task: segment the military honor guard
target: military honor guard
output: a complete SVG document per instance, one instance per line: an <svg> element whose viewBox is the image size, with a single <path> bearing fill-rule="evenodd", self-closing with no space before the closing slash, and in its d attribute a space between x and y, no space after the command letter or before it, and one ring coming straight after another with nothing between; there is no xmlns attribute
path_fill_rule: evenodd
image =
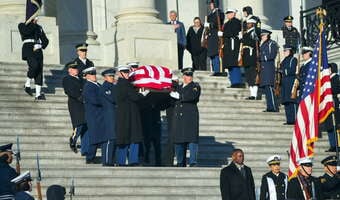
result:
<svg viewBox="0 0 340 200"><path fill-rule="evenodd" d="M98 147L102 147L102 164L105 165L105 151L103 151L104 144L108 139L104 132L104 122L103 105L101 100L100 89L101 85L97 82L96 73L96 67L91 67L83 70L83 73L87 81L84 85L83 92L84 103L85 109L85 118L87 123L88 131L87 131L89 138L89 142L88 151L86 155L86 164L96 163L95 156L96 158L96 152Z"/></svg>
<svg viewBox="0 0 340 200"><path fill-rule="evenodd" d="M275 72L275 61L277 54L278 48L278 44L274 41L270 39L271 31L266 30L262 28L261 33L260 58L260 62L261 66L260 71L260 87L264 89L264 91L266 98L266 108L265 112L278 112L279 110L276 97L274 94Z"/></svg>
<svg viewBox="0 0 340 200"><path fill-rule="evenodd" d="M261 186L260 199L261 200L284 200L287 198L286 195L288 182L288 178L287 175L281 172L280 164L281 158L279 155L274 155L269 157L266 161L271 171L267 173L262 176Z"/></svg>
<svg viewBox="0 0 340 200"><path fill-rule="evenodd" d="M33 196L29 193L32 191L32 179L29 171L25 171L27 172L23 173L10 181L15 184L16 193L15 196L15 200L34 200Z"/></svg>
<svg viewBox="0 0 340 200"><path fill-rule="evenodd" d="M294 52L292 47L288 45L284 45L283 51L284 53L284 58L280 64L280 73L282 78L281 79L281 102L284 106L285 110L286 120L285 125L293 125L295 122L298 105L298 103L296 99L291 98L291 93L294 83L296 76L296 71L297 65L298 63L297 58L294 57Z"/></svg>
<svg viewBox="0 0 340 200"><path fill-rule="evenodd" d="M324 175L320 177L321 185L324 200L325 199L340 199L340 173L339 169L337 172L337 156L331 155L333 156L328 156L320 162L324 165L324 169L325 173Z"/></svg>
<svg viewBox="0 0 340 200"><path fill-rule="evenodd" d="M139 62L135 61L130 61L132 62L127 62L126 65L130 67L130 72L132 72L138 69L139 65Z"/></svg>
<svg viewBox="0 0 340 200"><path fill-rule="evenodd" d="M206 70L207 64L207 50L206 48L202 46L201 41L204 30L201 20L199 17L195 17L193 21L195 23L189 28L186 38L187 36L187 45L186 49L190 52L192 61L192 66L194 70Z"/></svg>
<svg viewBox="0 0 340 200"><path fill-rule="evenodd" d="M253 11L252 7L248 6L244 7L243 6L242 12L243 10L243 15L245 18L245 20L243 22L243 30L247 31L247 26L248 20L253 19L255 22L255 26L254 24L255 31L258 36L260 36L261 28L261 21L259 17L253 15Z"/></svg>
<svg viewBox="0 0 340 200"><path fill-rule="evenodd" d="M68 71L68 75L63 78L62 83L65 93L68 97L68 107L70 115L73 128L72 134L69 140L71 150L77 153L77 141L80 136L82 142L81 148L81 152L84 156L87 152L86 147L87 147L86 143L88 143L88 137L89 136L85 135L87 130L87 126L85 118L85 110L83 100L84 102L83 95L83 90L84 82L83 78L79 78L79 71L77 62L73 61L66 64L65 68L66 67Z"/></svg>
<svg viewBox="0 0 340 200"><path fill-rule="evenodd" d="M186 37L186 33L185 28L183 23L177 20L177 12L173 10L169 12L170 23L169 21L168 24L171 24L173 27L177 36L177 40L178 58L178 69L182 69L183 67L183 59L184 51L186 47L187 43Z"/></svg>
<svg viewBox="0 0 340 200"><path fill-rule="evenodd" d="M255 186L251 168L247 167L249 166L244 165L244 152L240 149L234 149L232 153L232 162L226 167L221 170L220 177L220 187L222 198L222 200L255 200Z"/></svg>
<svg viewBox="0 0 340 200"><path fill-rule="evenodd" d="M174 141L177 161L177 167L186 167L186 152L189 147L190 154L189 164L192 168L197 165L198 142L199 132L199 113L197 105L199 101L200 96L201 92L201 88L199 84L193 81L193 74L194 72L192 68L185 68L181 71L183 74L183 84L179 85L177 91L170 93L170 96L175 99L174 115L172 121L173 124L171 129Z"/></svg>
<svg viewBox="0 0 340 200"><path fill-rule="evenodd" d="M12 147L12 143L0 146L0 195L0 199L3 200L14 200L14 196L15 192L14 187L16 185L11 182L12 179L18 176L17 172L9 165L12 163L13 157Z"/></svg>
<svg viewBox="0 0 340 200"><path fill-rule="evenodd" d="M245 69L245 76L250 92L250 96L246 99L251 100L255 100L257 95L258 87L256 84L256 77L257 73L256 69L257 57L257 46L259 42L259 39L256 33L255 28L256 20L252 19L248 19L247 22L247 30L242 39L243 46L242 47L242 62Z"/></svg>
<svg viewBox="0 0 340 200"><path fill-rule="evenodd" d="M229 72L229 76L232 88L237 88L244 87L242 80L240 66L238 66L239 55L240 47L240 43L239 34L241 30L241 21L235 17L238 10L234 9L227 9L226 14L227 22L224 24L223 29L224 46L223 51L224 52L223 59L223 67L227 68Z"/></svg>
<svg viewBox="0 0 340 200"><path fill-rule="evenodd" d="M31 87L31 80L34 79L35 87L35 100L46 100L45 95L41 91L43 83L43 51L48 45L49 41L42 27L38 23L38 17L32 17L34 13L26 13L26 23L19 23L18 28L23 42L22 51L22 60L26 60L28 67L27 78L24 87L25 92L29 95L33 97L33 93Z"/></svg>
<svg viewBox="0 0 340 200"><path fill-rule="evenodd" d="M298 160L298 164L299 166L297 176L289 180L288 184L287 195L287 199L292 200L312 200L316 199L319 200L323 199L322 194L320 183L320 180L312 175L312 165L313 167L312 159L308 157Z"/></svg>
<svg viewBox="0 0 340 200"><path fill-rule="evenodd" d="M285 39L285 44L291 46L294 52L295 52L298 50L300 42L300 35L298 31L293 25L293 19L295 19L291 16L287 16L282 20L284 20L284 24L281 29L283 34L283 38Z"/></svg>
<svg viewBox="0 0 340 200"><path fill-rule="evenodd" d="M116 101L117 105L116 126L117 126L116 131L117 136L116 143L118 148L117 153L117 164L120 166L125 166L126 164L127 155L129 155L128 160L128 165L133 166L139 165L139 146L143 139L140 111L138 106L138 102L151 91L147 90L138 92L134 87L129 81L129 77L130 67L122 65L117 68L119 77L117 82L116 89Z"/></svg>
<svg viewBox="0 0 340 200"><path fill-rule="evenodd" d="M303 92L304 91L305 83L307 76L309 68L310 65L312 60L313 48L309 47L303 47L301 51L301 52L304 62L301 67L299 71L299 99L300 99Z"/></svg>
<svg viewBox="0 0 340 200"><path fill-rule="evenodd" d="M87 50L88 44L86 43L80 43L82 44L78 44L74 47L76 48L76 52L78 56L74 61L76 61L78 64L79 73L80 77L83 75L82 73L84 69L91 67L94 67L94 63L90 60L87 57Z"/></svg>
<svg viewBox="0 0 340 200"><path fill-rule="evenodd" d="M210 12L207 18L207 22L203 24L205 25L203 26L209 28L209 32L207 40L207 56L210 58L212 67L213 75L217 75L220 71L219 50L219 37L223 37L223 32L220 32L220 35L218 35L219 30L222 30L222 26L225 18L223 11L220 10L217 5L217 1L215 1L211 0L209 4L210 8Z"/></svg>
<svg viewBox="0 0 340 200"><path fill-rule="evenodd" d="M52 185L48 187L46 193L47 200L63 200L65 199L66 191L65 187L64 187L60 185Z"/></svg>
<svg viewBox="0 0 340 200"><path fill-rule="evenodd" d="M104 142L102 150L104 151L103 166L114 166L115 145L116 133L116 106L117 108L116 99L116 86L115 73L116 73L114 69L108 69L102 72L102 76L104 77L104 81L100 88L100 92L102 100L104 120L104 132L102 133L108 140Z"/></svg>

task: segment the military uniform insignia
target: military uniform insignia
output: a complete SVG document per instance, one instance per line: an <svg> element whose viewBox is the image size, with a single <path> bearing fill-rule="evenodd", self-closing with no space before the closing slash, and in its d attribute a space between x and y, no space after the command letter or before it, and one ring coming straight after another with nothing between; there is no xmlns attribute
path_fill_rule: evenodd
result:
<svg viewBox="0 0 340 200"><path fill-rule="evenodd" d="M109 90L105 91L106 96L107 95L110 95L112 93L110 92L112 91Z"/></svg>
<svg viewBox="0 0 340 200"><path fill-rule="evenodd" d="M197 87L195 87L194 86L193 91L198 91Z"/></svg>
<svg viewBox="0 0 340 200"><path fill-rule="evenodd" d="M320 179L321 183L325 183L327 180L324 178L322 178Z"/></svg>

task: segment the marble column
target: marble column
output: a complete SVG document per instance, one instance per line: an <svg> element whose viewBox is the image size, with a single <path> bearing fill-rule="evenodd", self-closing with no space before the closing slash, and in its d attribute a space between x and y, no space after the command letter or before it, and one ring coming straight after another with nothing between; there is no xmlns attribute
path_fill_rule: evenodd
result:
<svg viewBox="0 0 340 200"><path fill-rule="evenodd" d="M99 44L97 40L96 42L97 36L97 35L93 30L93 23L92 6L92 0L86 0L87 16L87 30L86 34L87 36L86 43L88 43L90 45L97 45Z"/></svg>

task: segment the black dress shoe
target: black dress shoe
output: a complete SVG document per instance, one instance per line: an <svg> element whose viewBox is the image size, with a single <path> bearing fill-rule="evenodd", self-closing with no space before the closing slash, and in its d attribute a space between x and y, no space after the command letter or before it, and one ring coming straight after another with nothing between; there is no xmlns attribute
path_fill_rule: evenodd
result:
<svg viewBox="0 0 340 200"><path fill-rule="evenodd" d="M134 167L140 166L140 164L138 163L132 163L130 164L129 165L129 166Z"/></svg>
<svg viewBox="0 0 340 200"><path fill-rule="evenodd" d="M24 90L28 95L33 96L33 94L31 88L29 87L24 86Z"/></svg>
<svg viewBox="0 0 340 200"><path fill-rule="evenodd" d="M251 96L250 96L245 99L247 100L255 100L255 97Z"/></svg>
<svg viewBox="0 0 340 200"><path fill-rule="evenodd" d="M294 123L290 123L286 122L287 123L283 123L283 125L294 125Z"/></svg>
<svg viewBox="0 0 340 200"><path fill-rule="evenodd" d="M280 111L272 110L265 110L262 112L278 112Z"/></svg>
<svg viewBox="0 0 340 200"><path fill-rule="evenodd" d="M196 167L197 165L197 163L193 163L188 166L190 167Z"/></svg>
<svg viewBox="0 0 340 200"><path fill-rule="evenodd" d="M43 94L42 94L37 97L35 97L35 101L45 101L46 99L45 95Z"/></svg>
<svg viewBox="0 0 340 200"><path fill-rule="evenodd" d="M330 147L329 149L324 152L336 152L336 148L334 147Z"/></svg>

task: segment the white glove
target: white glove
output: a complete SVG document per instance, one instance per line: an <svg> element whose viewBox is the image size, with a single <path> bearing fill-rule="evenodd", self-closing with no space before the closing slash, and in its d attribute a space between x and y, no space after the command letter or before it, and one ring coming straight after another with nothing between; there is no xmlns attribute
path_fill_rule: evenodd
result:
<svg viewBox="0 0 340 200"><path fill-rule="evenodd" d="M223 37L223 32L222 31L218 31L218 37Z"/></svg>
<svg viewBox="0 0 340 200"><path fill-rule="evenodd" d="M179 99L179 93L177 92L172 91L171 93L170 91L170 95L172 98Z"/></svg>
<svg viewBox="0 0 340 200"><path fill-rule="evenodd" d="M204 24L205 29L206 27L207 29L210 25L210 23L206 22Z"/></svg>
<svg viewBox="0 0 340 200"><path fill-rule="evenodd" d="M34 44L33 52L34 51L42 48L42 45L40 44Z"/></svg>
<svg viewBox="0 0 340 200"><path fill-rule="evenodd" d="M240 40L241 39L243 38L243 33L241 32L240 31L238 36Z"/></svg>
<svg viewBox="0 0 340 200"><path fill-rule="evenodd" d="M150 90L143 90L145 91L140 91L140 92L143 96L147 96L150 92Z"/></svg>

